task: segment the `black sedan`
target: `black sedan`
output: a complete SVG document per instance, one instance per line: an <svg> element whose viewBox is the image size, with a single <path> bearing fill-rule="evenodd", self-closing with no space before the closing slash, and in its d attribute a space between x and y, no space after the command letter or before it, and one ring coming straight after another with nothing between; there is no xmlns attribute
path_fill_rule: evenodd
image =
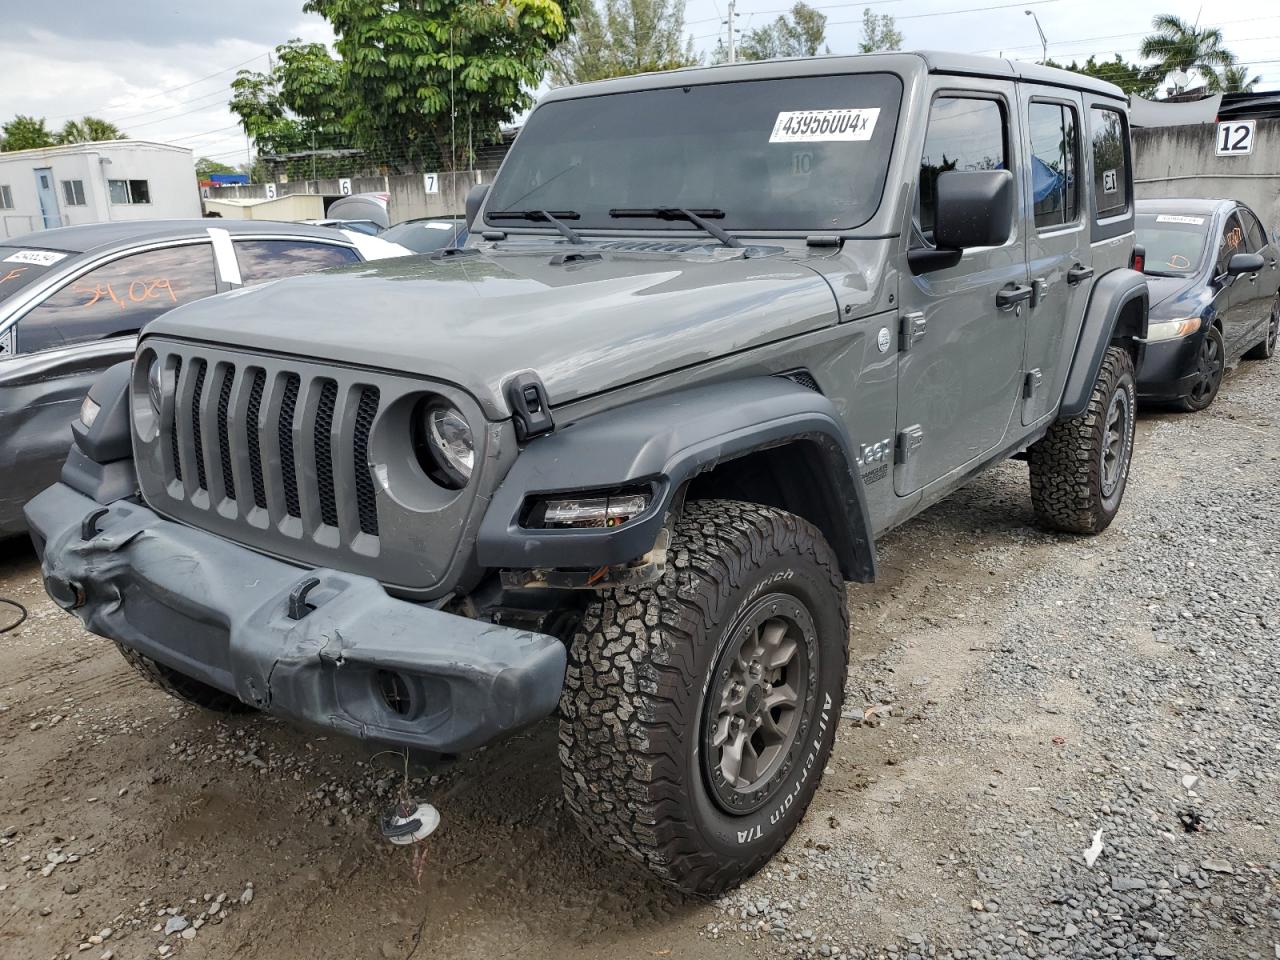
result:
<svg viewBox="0 0 1280 960"><path fill-rule="evenodd" d="M1191 412L1209 407L1217 395L1226 367L1241 358L1264 359L1275 353L1280 325L1280 279L1276 240L1249 207L1232 200L1202 199L1149 199L1136 203L1136 242L1145 248L1145 269L1151 294L1148 341L1138 384L1140 396L1152 400L1172 402Z"/></svg>
<svg viewBox="0 0 1280 960"><path fill-rule="evenodd" d="M92 382L105 368L132 356L138 331L147 322L176 305L224 291L327 267L408 254L406 248L360 234L302 224L219 220L154 220L105 223L58 228L0 241L0 539L26 531L21 505L57 478L71 441L71 425Z"/></svg>

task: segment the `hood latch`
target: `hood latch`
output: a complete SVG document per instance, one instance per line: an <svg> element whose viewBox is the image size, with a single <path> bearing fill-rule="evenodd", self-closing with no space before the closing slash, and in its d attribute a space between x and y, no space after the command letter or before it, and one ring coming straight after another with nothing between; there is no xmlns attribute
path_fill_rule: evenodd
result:
<svg viewBox="0 0 1280 960"><path fill-rule="evenodd" d="M550 409L548 395L542 382L536 373L529 371L515 375L507 382L505 391L514 419L518 441L522 442L553 431L555 426Z"/></svg>

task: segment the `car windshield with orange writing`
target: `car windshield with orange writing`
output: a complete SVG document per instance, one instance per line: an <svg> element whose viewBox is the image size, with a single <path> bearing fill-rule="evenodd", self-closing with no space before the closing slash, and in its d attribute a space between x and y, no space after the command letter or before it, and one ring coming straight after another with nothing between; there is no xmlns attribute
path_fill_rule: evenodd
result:
<svg viewBox="0 0 1280 960"><path fill-rule="evenodd" d="M1212 221L1210 217L1163 214L1139 214L1136 219L1136 242L1145 248L1145 274L1157 276L1192 276L1201 266L1207 245L1208 224Z"/></svg>
<svg viewBox="0 0 1280 960"><path fill-rule="evenodd" d="M67 258L69 253L12 246L0 246L0 303L10 299L21 290L28 287L35 281L44 276L58 264Z"/></svg>

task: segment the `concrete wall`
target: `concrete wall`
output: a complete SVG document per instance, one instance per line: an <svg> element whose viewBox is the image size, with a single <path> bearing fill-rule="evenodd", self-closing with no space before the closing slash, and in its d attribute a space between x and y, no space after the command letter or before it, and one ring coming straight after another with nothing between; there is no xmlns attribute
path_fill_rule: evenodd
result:
<svg viewBox="0 0 1280 960"><path fill-rule="evenodd" d="M1132 131L1137 198L1188 197L1214 197L1231 198L1245 203L1257 213L1274 242L1280 243L1280 120L1257 120L1253 152L1248 156L1216 157L1216 124L1198 124L1170 127L1139 128Z"/></svg>
<svg viewBox="0 0 1280 960"><path fill-rule="evenodd" d="M385 193L389 194L388 211L390 223L394 224L411 219L443 216L463 213L466 194L475 184L492 181L495 170L471 170L451 173L351 178L350 193ZM301 194L323 197L326 210L329 204L343 195L341 180L335 178L275 184L277 197ZM261 199L266 197L266 184L253 184L244 186L208 187L208 200L213 201L232 199ZM428 193L428 177L433 178L435 193Z"/></svg>
<svg viewBox="0 0 1280 960"><path fill-rule="evenodd" d="M31 150L0 153L0 184L9 186L13 196L13 209L0 209L0 239L45 229L36 186L36 169L50 168L56 193L58 226L120 220L199 217L201 213L191 150L143 141L114 141ZM111 203L108 180L147 180L151 202L144 204ZM85 204L68 205L64 194L63 181L81 181Z"/></svg>

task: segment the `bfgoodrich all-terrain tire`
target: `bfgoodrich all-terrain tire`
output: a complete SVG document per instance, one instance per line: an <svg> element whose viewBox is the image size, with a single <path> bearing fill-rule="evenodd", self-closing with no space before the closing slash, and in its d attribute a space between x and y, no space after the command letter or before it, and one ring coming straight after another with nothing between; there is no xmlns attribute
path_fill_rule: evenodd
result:
<svg viewBox="0 0 1280 960"><path fill-rule="evenodd" d="M787 841L813 796L828 758L840 712L847 659L847 614L843 579L831 549L814 526L782 510L731 501L691 502L675 525L666 572L655 584L609 590L592 602L571 644L560 725L560 753L566 802L584 832L596 843L627 853L665 881L692 893L713 895L735 885L760 868Z"/></svg>
<svg viewBox="0 0 1280 960"><path fill-rule="evenodd" d="M227 714L252 712L253 708L234 697L161 664L118 642L117 647L124 658L141 676L173 697L210 711Z"/></svg>
<svg viewBox="0 0 1280 960"><path fill-rule="evenodd" d="M1081 415L1056 422L1045 437L1031 446L1028 453L1032 502L1037 515L1046 525L1061 531L1082 534L1098 534L1109 526L1118 511L1127 483L1135 433L1136 389L1132 357L1124 348L1108 348L1086 409Z"/></svg>

